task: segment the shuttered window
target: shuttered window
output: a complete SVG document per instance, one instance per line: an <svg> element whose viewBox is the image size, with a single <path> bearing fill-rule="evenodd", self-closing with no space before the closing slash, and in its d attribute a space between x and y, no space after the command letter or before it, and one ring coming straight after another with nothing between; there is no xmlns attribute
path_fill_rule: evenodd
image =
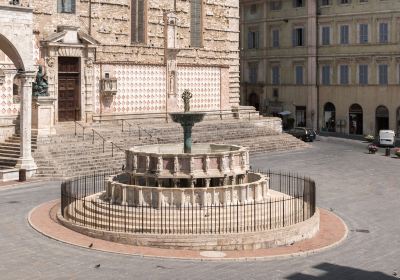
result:
<svg viewBox="0 0 400 280"><path fill-rule="evenodd" d="M145 0L132 0L131 5L131 29L132 43L144 43L145 41Z"/></svg>
<svg viewBox="0 0 400 280"><path fill-rule="evenodd" d="M341 85L348 85L349 83L349 66L347 65L340 65L340 81L339 81Z"/></svg>
<svg viewBox="0 0 400 280"><path fill-rule="evenodd" d="M304 83L304 79L303 75L304 71L303 70L303 66L299 66L299 65L295 67L295 81L296 85L303 85Z"/></svg>
<svg viewBox="0 0 400 280"><path fill-rule="evenodd" d="M362 85L368 85L368 65L359 65L359 84Z"/></svg>
<svg viewBox="0 0 400 280"><path fill-rule="evenodd" d="M387 85L388 83L388 65L386 64L380 64L378 68L379 70L379 85Z"/></svg>
<svg viewBox="0 0 400 280"><path fill-rule="evenodd" d="M349 26L347 25L343 25L341 26L340 27L340 44L344 45L349 44Z"/></svg>
<svg viewBox="0 0 400 280"><path fill-rule="evenodd" d="M330 70L330 66L328 65L323 65L322 68L322 85L329 85L331 84L330 79L330 74L331 74Z"/></svg>
<svg viewBox="0 0 400 280"><path fill-rule="evenodd" d="M202 47L202 0L191 0L191 26L190 30L191 34L190 33L191 39L191 47L196 47L194 48Z"/></svg>
<svg viewBox="0 0 400 280"><path fill-rule="evenodd" d="M248 49L258 49L259 47L259 31L249 31L248 34Z"/></svg>
<svg viewBox="0 0 400 280"><path fill-rule="evenodd" d="M57 9L58 13L75 13L76 8L75 7L75 0L57 0Z"/></svg>

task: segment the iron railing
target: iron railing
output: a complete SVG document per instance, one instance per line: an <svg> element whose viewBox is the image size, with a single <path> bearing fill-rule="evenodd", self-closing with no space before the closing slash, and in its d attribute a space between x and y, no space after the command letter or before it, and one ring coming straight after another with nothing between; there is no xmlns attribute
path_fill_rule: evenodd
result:
<svg viewBox="0 0 400 280"><path fill-rule="evenodd" d="M270 189L277 191L271 197L260 202L254 200L248 203L241 203L210 205L203 205L193 204L180 207L164 204L158 207L154 207L150 205L120 205L99 199L98 195L106 190L106 179L114 172L99 173L67 180L62 183L61 192L61 212L64 218L75 224L94 229L131 233L164 234L211 234L232 233L253 232L276 229L296 224L305 221L313 216L316 210L315 198L316 194L315 182L310 178L288 173L267 171L263 173L270 177Z"/></svg>
<svg viewBox="0 0 400 280"><path fill-rule="evenodd" d="M102 142L102 153L105 153L106 149L106 144L109 143L111 148L111 157L114 157L115 151L115 150L119 150L121 152L125 152L125 150L118 145L113 142L114 141L109 141L98 132L94 129L91 129L92 133L91 134L91 141L93 146L95 143L95 139L99 137ZM75 137L78 136L77 129L78 127L82 128L82 139L84 142L85 138L85 133L86 127L79 123L80 122L75 121L75 134L74 132Z"/></svg>

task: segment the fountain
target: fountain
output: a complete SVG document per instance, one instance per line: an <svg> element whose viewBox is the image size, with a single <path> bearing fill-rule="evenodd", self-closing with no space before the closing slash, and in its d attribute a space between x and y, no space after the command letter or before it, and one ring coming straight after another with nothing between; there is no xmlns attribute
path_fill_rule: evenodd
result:
<svg viewBox="0 0 400 280"><path fill-rule="evenodd" d="M194 124L202 121L206 113L196 112L190 112L190 99L192 98L192 94L189 90L185 90L182 95L182 98L184 102L184 112L182 113L179 112L175 113L170 113L172 120L177 123L180 123L184 131L184 153L191 153L192 149L192 128Z"/></svg>
<svg viewBox="0 0 400 280"><path fill-rule="evenodd" d="M105 184L98 188L97 177L90 178L80 187L82 180L72 183L64 184L62 191L62 210L59 219L65 226L91 236L128 244L163 248L211 250L236 250L265 248L283 245L313 237L319 230L319 217L315 207L315 185L313 181L287 175L250 171L248 148L235 145L219 144L192 144L192 127L203 120L205 113L190 112L190 101L192 94L186 89L182 96L185 109L183 113L174 113L170 114L174 122L180 123L184 131L184 144L157 144L134 147L126 151L126 167L123 173L106 178ZM93 182L93 189L87 186ZM273 190L270 183L274 183Z"/></svg>

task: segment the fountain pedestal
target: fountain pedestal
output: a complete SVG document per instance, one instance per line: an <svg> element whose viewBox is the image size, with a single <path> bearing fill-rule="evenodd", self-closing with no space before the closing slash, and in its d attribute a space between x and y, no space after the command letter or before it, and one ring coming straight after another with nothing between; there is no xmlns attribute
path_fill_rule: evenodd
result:
<svg viewBox="0 0 400 280"><path fill-rule="evenodd" d="M182 113L171 113L170 115L173 121L177 123L180 123L184 131L184 153L191 153L192 147L192 129L195 124L202 121L205 115L205 113L193 112L186 112Z"/></svg>

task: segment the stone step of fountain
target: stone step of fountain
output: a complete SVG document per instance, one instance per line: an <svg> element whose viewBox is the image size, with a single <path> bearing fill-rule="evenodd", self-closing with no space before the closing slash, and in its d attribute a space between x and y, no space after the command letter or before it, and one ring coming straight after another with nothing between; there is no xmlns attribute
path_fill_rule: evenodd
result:
<svg viewBox="0 0 400 280"><path fill-rule="evenodd" d="M215 207L211 208L190 208L186 210L164 207L164 213L160 209L144 207L134 207L113 205L98 199L93 201L76 201L75 207L69 206L67 213L67 219L70 219L79 224L100 229L124 232L127 228L132 230L136 229L145 233L154 233L163 231L178 232L184 228L186 233L193 233L192 228L200 232L205 233L221 229L222 233L227 229L236 229L240 231L267 230L271 228L277 228L300 222L303 217L303 212L299 211L294 214L290 205L279 204L269 208L269 203L263 204L242 206L237 209L234 205L232 208L226 207L220 209ZM239 227L232 225L232 217L239 217Z"/></svg>

